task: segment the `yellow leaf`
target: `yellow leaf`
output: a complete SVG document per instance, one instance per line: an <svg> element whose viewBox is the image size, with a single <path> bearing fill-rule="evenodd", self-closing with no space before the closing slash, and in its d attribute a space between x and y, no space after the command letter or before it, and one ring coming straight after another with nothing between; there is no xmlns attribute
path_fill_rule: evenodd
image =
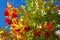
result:
<svg viewBox="0 0 60 40"><path fill-rule="evenodd" d="M7 7L12 7L12 6L9 1L7 4Z"/></svg>
<svg viewBox="0 0 60 40"><path fill-rule="evenodd" d="M16 18L13 18L12 21L14 24L16 22Z"/></svg>
<svg viewBox="0 0 60 40"><path fill-rule="evenodd" d="M23 20L21 17L20 19L21 23Z"/></svg>
<svg viewBox="0 0 60 40"><path fill-rule="evenodd" d="M22 9L25 9L25 6L21 5Z"/></svg>
<svg viewBox="0 0 60 40"><path fill-rule="evenodd" d="M21 35L18 35L17 33L17 38L20 38L21 40Z"/></svg>
<svg viewBox="0 0 60 40"><path fill-rule="evenodd" d="M16 28L19 28L19 25L15 24L14 24Z"/></svg>
<svg viewBox="0 0 60 40"><path fill-rule="evenodd" d="M35 11L32 13L35 14L37 12Z"/></svg>
<svg viewBox="0 0 60 40"><path fill-rule="evenodd" d="M4 33L4 31L0 31L0 35L2 33Z"/></svg>
<svg viewBox="0 0 60 40"><path fill-rule="evenodd" d="M36 6L39 7L38 3L36 3Z"/></svg>

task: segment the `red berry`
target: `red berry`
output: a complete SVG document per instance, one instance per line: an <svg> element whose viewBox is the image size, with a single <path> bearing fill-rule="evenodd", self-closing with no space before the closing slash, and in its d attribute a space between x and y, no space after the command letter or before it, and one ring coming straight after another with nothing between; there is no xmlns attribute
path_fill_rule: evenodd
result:
<svg viewBox="0 0 60 40"><path fill-rule="evenodd" d="M29 27L25 27L24 30L26 32L27 32L31 29Z"/></svg>
<svg viewBox="0 0 60 40"><path fill-rule="evenodd" d="M7 33L5 31L3 35L6 36L7 36Z"/></svg>
<svg viewBox="0 0 60 40"><path fill-rule="evenodd" d="M21 29L19 28L15 30L16 32L20 32Z"/></svg>
<svg viewBox="0 0 60 40"><path fill-rule="evenodd" d="M52 27L50 23L48 21L46 24L46 28L51 29Z"/></svg>
<svg viewBox="0 0 60 40"><path fill-rule="evenodd" d="M14 8L13 11L16 12L18 11L18 8Z"/></svg>
<svg viewBox="0 0 60 40"><path fill-rule="evenodd" d="M58 6L58 10L60 10L60 6Z"/></svg>
<svg viewBox="0 0 60 40"><path fill-rule="evenodd" d="M36 31L35 33L34 31L34 36L38 36L39 37L40 36L40 32Z"/></svg>
<svg viewBox="0 0 60 40"><path fill-rule="evenodd" d="M51 33L54 34L56 32L53 30L51 30Z"/></svg>
<svg viewBox="0 0 60 40"><path fill-rule="evenodd" d="M5 10L3 15L5 16L9 16L9 14L7 10Z"/></svg>
<svg viewBox="0 0 60 40"><path fill-rule="evenodd" d="M49 38L50 36L50 35L47 31L44 35L44 38Z"/></svg>
<svg viewBox="0 0 60 40"><path fill-rule="evenodd" d="M54 31L50 32L53 34L54 34Z"/></svg>
<svg viewBox="0 0 60 40"><path fill-rule="evenodd" d="M16 18L17 16L15 12L12 13L12 18Z"/></svg>
<svg viewBox="0 0 60 40"><path fill-rule="evenodd" d="M12 26L12 28L15 28L15 26Z"/></svg>
<svg viewBox="0 0 60 40"><path fill-rule="evenodd" d="M11 23L12 25L12 21L8 18L7 18L3 21L6 23L10 25Z"/></svg>

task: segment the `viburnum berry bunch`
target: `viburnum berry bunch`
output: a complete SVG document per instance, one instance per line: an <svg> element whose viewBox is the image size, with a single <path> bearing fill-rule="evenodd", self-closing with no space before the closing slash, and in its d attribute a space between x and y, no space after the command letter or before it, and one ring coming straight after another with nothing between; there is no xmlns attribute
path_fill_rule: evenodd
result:
<svg viewBox="0 0 60 40"><path fill-rule="evenodd" d="M60 16L59 13L56 12L57 9L59 11L60 10L60 6L56 7L58 6L53 5L53 2L51 0L48 2L40 0L26 0L26 4L27 2L26 6L21 5L20 8L13 8L11 4L9 2L7 3L7 7L6 7L3 15L6 17L4 21L4 22L10 26L10 30L12 30L8 33L10 34L8 34L4 32L4 35L6 35L6 34L11 36L5 38L5 39L9 39L8 38L12 40L56 40L57 38L56 37L55 30L58 30L56 28L56 24L60 24L60 18L59 20ZM27 5L27 10L26 8ZM3 37L2 39L4 39Z"/></svg>

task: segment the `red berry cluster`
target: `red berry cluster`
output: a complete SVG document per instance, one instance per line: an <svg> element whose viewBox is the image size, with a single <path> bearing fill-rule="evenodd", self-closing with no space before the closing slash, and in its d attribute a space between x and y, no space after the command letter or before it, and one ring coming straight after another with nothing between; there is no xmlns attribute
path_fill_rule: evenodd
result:
<svg viewBox="0 0 60 40"><path fill-rule="evenodd" d="M15 31L19 33L21 30L20 28L16 29Z"/></svg>
<svg viewBox="0 0 60 40"><path fill-rule="evenodd" d="M44 38L49 38L50 37L50 33L47 32L44 34Z"/></svg>
<svg viewBox="0 0 60 40"><path fill-rule="evenodd" d="M25 27L24 30L26 32L27 32L31 29L29 27Z"/></svg>
<svg viewBox="0 0 60 40"><path fill-rule="evenodd" d="M39 37L40 36L40 32L39 31L35 31L34 33L34 37L35 36Z"/></svg>
<svg viewBox="0 0 60 40"><path fill-rule="evenodd" d="M5 16L9 16L8 10L6 8L3 15Z"/></svg>
<svg viewBox="0 0 60 40"><path fill-rule="evenodd" d="M3 15L11 18L17 18L16 12L12 9L11 13L10 13L8 8L6 8ZM5 21L5 23L10 24L8 25L12 24L12 22L9 18L7 18L3 21ZM13 11L13 12L12 13L12 11Z"/></svg>
<svg viewBox="0 0 60 40"><path fill-rule="evenodd" d="M46 24L46 28L51 29L52 27L50 23L48 21Z"/></svg>
<svg viewBox="0 0 60 40"><path fill-rule="evenodd" d="M3 21L6 23L10 25L12 24L12 21L8 18L7 18Z"/></svg>
<svg viewBox="0 0 60 40"><path fill-rule="evenodd" d="M17 16L15 12L13 12L11 16L13 18L17 18Z"/></svg>
<svg viewBox="0 0 60 40"><path fill-rule="evenodd" d="M57 9L60 10L60 6L58 6Z"/></svg>

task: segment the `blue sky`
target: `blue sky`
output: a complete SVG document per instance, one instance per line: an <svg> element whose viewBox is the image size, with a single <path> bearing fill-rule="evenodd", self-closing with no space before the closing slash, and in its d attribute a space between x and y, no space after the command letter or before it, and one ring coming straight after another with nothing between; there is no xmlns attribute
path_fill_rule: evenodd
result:
<svg viewBox="0 0 60 40"><path fill-rule="evenodd" d="M18 8L21 6L19 5L25 5L26 4L24 0L0 0L0 28L2 28L8 24L5 24L4 21L5 17L3 15L4 10L6 7L7 2L10 2L11 3L13 7ZM57 2L53 3L56 5L60 5L60 2L56 3Z"/></svg>

